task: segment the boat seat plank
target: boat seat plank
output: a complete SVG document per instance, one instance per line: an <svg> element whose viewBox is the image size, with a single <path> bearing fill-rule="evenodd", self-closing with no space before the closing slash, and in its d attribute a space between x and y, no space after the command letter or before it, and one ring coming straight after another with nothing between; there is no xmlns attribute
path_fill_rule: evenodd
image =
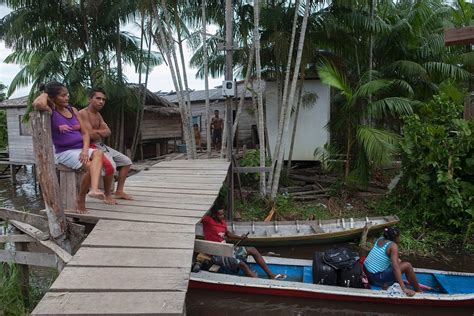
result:
<svg viewBox="0 0 474 316"><path fill-rule="evenodd" d="M156 291L152 292L48 292L36 307L31 315L57 315L61 314L66 315L116 315L120 314L139 315L154 315L158 314L175 315L183 315L184 311L184 302L186 293L177 291Z"/></svg>
<svg viewBox="0 0 474 316"><path fill-rule="evenodd" d="M308 266L305 266L303 269L303 283L307 283L312 284L313 282L313 274L312 267Z"/></svg>
<svg viewBox="0 0 474 316"><path fill-rule="evenodd" d="M325 232L322 228L317 225L313 224L310 225L310 226L315 233L320 234L318 233L323 233Z"/></svg>
<svg viewBox="0 0 474 316"><path fill-rule="evenodd" d="M193 249L151 249L129 248L102 248L82 247L77 252L67 266L84 266L107 267L168 267L189 268L192 260Z"/></svg>
<svg viewBox="0 0 474 316"><path fill-rule="evenodd" d="M450 275L436 273L432 275L436 278L436 279L443 290L448 294L455 294L472 293L474 290L474 286L471 278L467 278L462 276Z"/></svg>
<svg viewBox="0 0 474 316"><path fill-rule="evenodd" d="M215 255L219 256L232 257L234 254L234 245L232 244L222 243L196 239L194 245L194 251L197 252L204 253L210 255Z"/></svg>
<svg viewBox="0 0 474 316"><path fill-rule="evenodd" d="M121 291L159 291L172 289L178 291L187 291L189 268L140 268L80 267L72 267L66 266L51 287L49 291L62 292L98 292Z"/></svg>

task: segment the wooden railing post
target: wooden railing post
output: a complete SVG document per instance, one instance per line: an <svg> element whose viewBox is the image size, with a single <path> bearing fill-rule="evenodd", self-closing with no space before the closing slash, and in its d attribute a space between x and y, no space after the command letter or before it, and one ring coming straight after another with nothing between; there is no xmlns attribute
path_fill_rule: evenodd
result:
<svg viewBox="0 0 474 316"><path fill-rule="evenodd" d="M38 176L47 215L48 219L49 231L52 238L62 248L71 254L71 246L67 227L67 223L63 208L61 203L61 199L59 185L55 169L55 163L54 152L51 134L51 115L47 112L42 112L34 111L30 113L30 121L32 130L33 144Z"/></svg>

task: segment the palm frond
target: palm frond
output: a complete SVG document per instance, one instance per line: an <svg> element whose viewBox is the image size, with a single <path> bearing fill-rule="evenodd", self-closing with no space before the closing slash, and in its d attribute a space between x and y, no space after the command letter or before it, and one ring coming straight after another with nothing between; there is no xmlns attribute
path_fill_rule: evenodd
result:
<svg viewBox="0 0 474 316"><path fill-rule="evenodd" d="M341 92L345 97L347 99L348 103L352 103L353 94L352 90L346 78L332 63L327 62L323 62L318 65L317 70L318 68L318 74L322 82L341 91Z"/></svg>
<svg viewBox="0 0 474 316"><path fill-rule="evenodd" d="M440 76L441 78L448 79L463 80L467 80L471 77L471 73L465 70L458 66L449 64L442 62L428 62L423 65L428 71L431 74Z"/></svg>
<svg viewBox="0 0 474 316"><path fill-rule="evenodd" d="M379 129L364 125L360 125L357 130L357 134L356 136L359 144L364 151L367 158L374 166L380 166L389 163L393 154L396 152L398 144L400 140L400 136L390 131Z"/></svg>
<svg viewBox="0 0 474 316"><path fill-rule="evenodd" d="M400 97L388 97L369 103L366 109L367 114L369 118L376 119L380 119L389 114L396 117L399 116L413 114L412 101L408 99Z"/></svg>

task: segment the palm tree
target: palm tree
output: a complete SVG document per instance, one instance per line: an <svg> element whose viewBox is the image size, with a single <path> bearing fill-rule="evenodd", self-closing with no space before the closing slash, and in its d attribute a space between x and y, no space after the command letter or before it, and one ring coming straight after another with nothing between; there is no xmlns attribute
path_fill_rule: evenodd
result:
<svg viewBox="0 0 474 316"><path fill-rule="evenodd" d="M363 124L363 122L380 120L390 115L396 117L411 114L413 102L406 98L386 95L395 87L399 87L399 82L395 80L375 79L368 81L368 73L356 84L351 84L343 74L331 63L325 62L319 65L318 72L322 82L338 90L337 98L340 109L337 117L333 123L335 129L343 129L346 134L346 146L344 179L348 182L351 170L353 172L354 180L361 184L367 184L371 168L383 165L389 162L391 157L396 151L399 138L398 134L383 128L383 123L379 128ZM372 71L372 77L378 75ZM369 96L373 97L369 102Z"/></svg>
<svg viewBox="0 0 474 316"><path fill-rule="evenodd" d="M287 103L286 108L282 108L282 111L285 111L285 120L283 124L283 129L281 141L285 141L287 137L289 126L291 109L293 106L294 101L296 92L296 87L298 79L298 71L300 68L302 58L304 41L305 41L306 29L310 9L311 5L310 6L311 0L307 0L305 3L305 9L301 26L296 58L293 73L293 77ZM281 171L283 164L284 152L285 146L280 146L280 150L277 152L277 156L273 158L277 160L277 163L274 172L274 178L271 184L271 190L270 197L273 201L275 199L278 191L280 177Z"/></svg>

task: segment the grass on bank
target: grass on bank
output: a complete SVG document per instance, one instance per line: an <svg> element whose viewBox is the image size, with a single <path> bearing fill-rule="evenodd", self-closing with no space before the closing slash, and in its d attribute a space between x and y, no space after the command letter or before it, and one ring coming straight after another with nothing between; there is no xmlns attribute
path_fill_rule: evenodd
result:
<svg viewBox="0 0 474 316"><path fill-rule="evenodd" d="M29 277L29 298L27 299L23 297L20 284L21 282L19 269L14 265L4 264L0 266L0 315L10 316L25 315L29 315L29 314L48 290L54 279L54 273L51 273L51 277L48 279L36 277L32 272Z"/></svg>

